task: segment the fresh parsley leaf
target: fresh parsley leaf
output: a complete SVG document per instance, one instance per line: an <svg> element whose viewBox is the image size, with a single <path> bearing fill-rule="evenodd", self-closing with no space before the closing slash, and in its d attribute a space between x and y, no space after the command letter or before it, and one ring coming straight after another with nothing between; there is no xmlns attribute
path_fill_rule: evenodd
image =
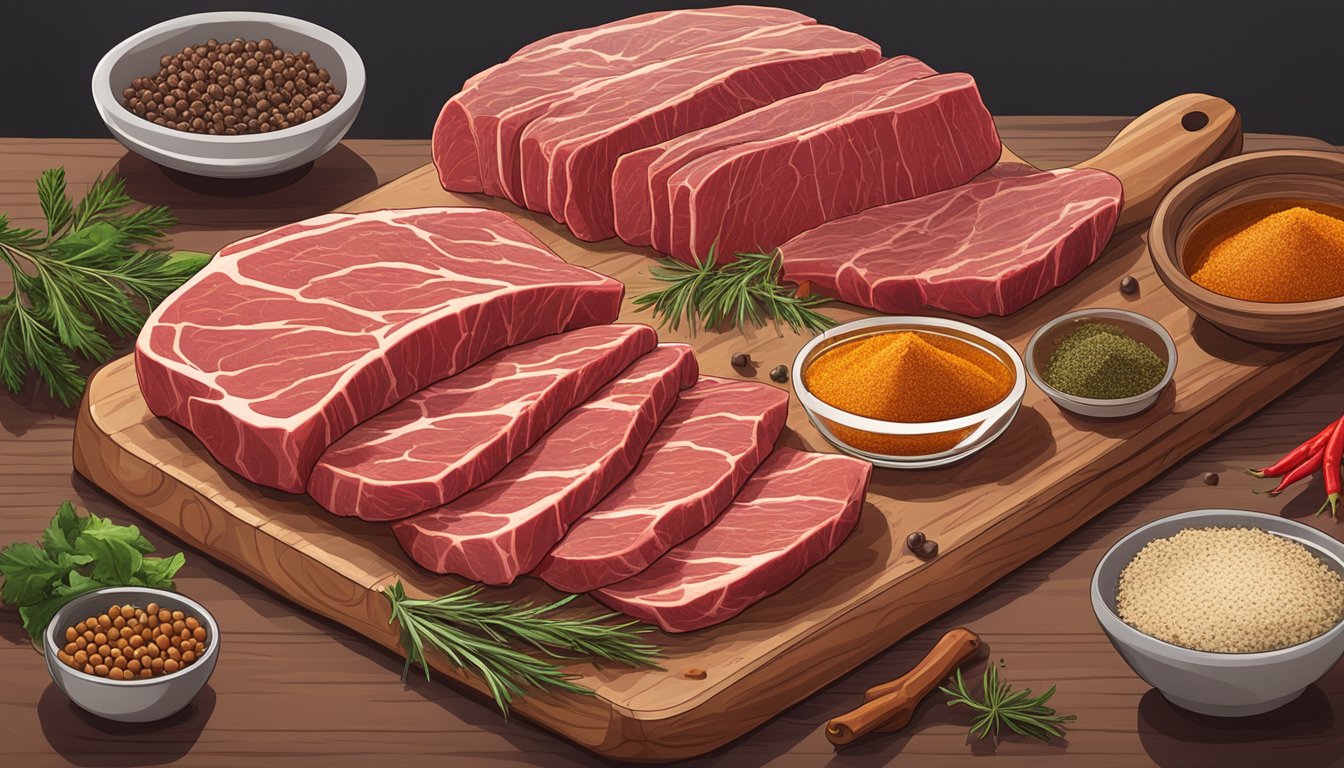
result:
<svg viewBox="0 0 1344 768"><path fill-rule="evenodd" d="M124 214L122 210L133 203L122 180L115 175L99 178L77 204L69 198L64 170L58 167L44 172L37 181L39 202L47 223L47 232L9 227L6 217L0 213L0 266L8 267L13 289L0 299L0 384L17 393L22 388L30 371L35 371L53 396L69 406L79 398L85 385L77 357L101 363L112 356L114 338L132 337L143 326L148 308L157 304L209 261L208 255L188 252L170 253L156 246L176 222L168 208L150 205Z"/></svg>
<svg viewBox="0 0 1344 768"><path fill-rule="evenodd" d="M27 605L20 606L19 613L25 629L33 641L38 641L53 617L59 609L76 595L53 594L41 600Z"/></svg>
<svg viewBox="0 0 1344 768"><path fill-rule="evenodd" d="M185 563L185 557L182 553L178 553L169 558L144 557L142 561L141 575L147 587L159 589L171 589L174 585L173 579L175 575Z"/></svg>
<svg viewBox="0 0 1344 768"><path fill-rule="evenodd" d="M75 543L82 532L88 527L93 516L82 516L78 514L73 504L67 501L62 504L52 521L43 534L42 547L50 556L62 553L74 554L75 550Z"/></svg>
<svg viewBox="0 0 1344 768"><path fill-rule="evenodd" d="M152 551L152 547L135 526L118 526L105 519L90 514L90 523L76 540L75 553L91 556L93 560L92 578L110 584L127 584L141 569L143 562L143 552Z"/></svg>
<svg viewBox="0 0 1344 768"><path fill-rule="evenodd" d="M16 542L6 547L0 554L0 572L4 577L4 584L0 592L0 599L11 605L25 605L41 600L44 595L48 594L54 584L65 577L76 566L67 558L64 563L53 561L41 548L26 542Z"/></svg>
<svg viewBox="0 0 1344 768"><path fill-rule="evenodd" d="M56 585L56 593L68 599L93 590L115 585L103 583L82 574L77 571L71 571L66 582Z"/></svg>
<svg viewBox="0 0 1344 768"><path fill-rule="evenodd" d="M145 557L155 549L134 525L122 526L93 514L80 515L73 505L68 502L61 505L43 534L41 547L25 542L15 542L0 551L0 574L4 579L0 592L0 601L18 607L25 628L34 639L38 639L54 614L70 598L106 586L137 585L169 589L173 587L173 578L186 560L181 553L166 558Z"/></svg>

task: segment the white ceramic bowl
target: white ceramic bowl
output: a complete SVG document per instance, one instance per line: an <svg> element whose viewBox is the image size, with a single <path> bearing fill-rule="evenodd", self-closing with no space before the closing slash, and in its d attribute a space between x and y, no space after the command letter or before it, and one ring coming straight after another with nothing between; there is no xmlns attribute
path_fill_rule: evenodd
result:
<svg viewBox="0 0 1344 768"><path fill-rule="evenodd" d="M350 44L331 31L302 20L274 14L232 11L196 14L165 21L128 38L110 50L97 64L92 79L93 100L101 117L114 136L130 150L164 166L197 175L220 178L253 178L277 174L311 162L333 148L348 131L364 99L366 80L362 59ZM307 50L318 65L326 69L343 96L334 107L317 118L289 128L264 133L239 136L196 134L157 125L124 108L121 93L135 78L157 73L161 56L213 39L230 40L236 37L251 39L269 38L286 51Z"/></svg>
<svg viewBox="0 0 1344 768"><path fill-rule="evenodd" d="M1186 528L1215 526L1256 528L1295 540L1309 548L1330 568L1344 575L1344 543L1321 531L1279 516L1238 510L1208 509L1176 514L1142 526L1118 541L1100 560L1091 582L1091 600L1098 622L1119 654L1137 675L1157 689L1169 701L1188 710L1214 716L1239 717L1263 713L1289 703L1332 668L1344 653L1344 622L1319 636L1295 646L1258 653L1224 653L1199 651L1171 644L1142 632L1121 620L1116 611L1116 593L1119 573L1147 543L1155 539L1169 537Z"/></svg>
<svg viewBox="0 0 1344 768"><path fill-rule="evenodd" d="M811 422L825 438L844 452L882 467L906 469L930 468L949 464L982 450L1005 431L1018 412L1025 390L1026 376L1022 359L1010 345L998 337L966 323L944 319L912 316L888 316L855 321L832 328L808 342L795 357L791 372L793 387ZM931 422L894 422L858 416L825 403L807 390L803 373L808 364L822 353L838 345L861 337L897 331L914 331L944 335L969 343L994 356L1014 373L1014 385L1004 399L983 411L954 419ZM915 455L896 455L871 452L850 444L834 433L831 423L882 437L930 437L965 431L966 435L951 448L934 453Z"/></svg>
<svg viewBox="0 0 1344 768"><path fill-rule="evenodd" d="M1089 417L1116 418L1134 415L1152 407L1173 378L1177 363L1177 352L1173 339L1161 324L1143 315L1126 310L1103 308L1082 309L1062 316L1041 327L1030 339L1026 351L1027 371L1035 384L1063 409ZM1088 322L1103 322L1118 325L1155 352L1167 365L1164 375L1158 384L1150 390L1128 398L1102 399L1079 397L1054 388L1044 381L1043 370L1059 342L1073 327Z"/></svg>
<svg viewBox="0 0 1344 768"><path fill-rule="evenodd" d="M163 719L186 707L210 678L218 660L220 645L220 629L214 617L200 604L177 593L143 587L116 587L95 590L76 597L59 609L44 632L44 652L48 669L54 682L76 705L96 715L116 721L138 723ZM57 634L91 615L101 614L113 604L130 604L142 608L152 602L170 610L180 610L197 618L206 629L208 646L199 659L179 672L146 679L118 680L91 675L66 665L57 658L57 652L66 644Z"/></svg>

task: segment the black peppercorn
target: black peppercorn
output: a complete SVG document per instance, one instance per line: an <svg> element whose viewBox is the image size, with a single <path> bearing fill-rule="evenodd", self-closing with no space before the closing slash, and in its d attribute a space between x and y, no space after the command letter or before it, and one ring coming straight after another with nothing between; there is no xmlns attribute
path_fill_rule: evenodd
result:
<svg viewBox="0 0 1344 768"><path fill-rule="evenodd" d="M330 81L330 73L318 67L307 52L286 53L269 40L247 41L239 38L227 43L212 41L160 57L158 73L135 78L122 94L123 104L131 112L157 124L188 132L233 135L263 132L312 120L333 108L340 100L340 92ZM256 105L259 114L277 106L281 109L263 119L249 111ZM249 110L246 120L241 117L243 109ZM232 123L224 119L233 115Z"/></svg>
<svg viewBox="0 0 1344 768"><path fill-rule="evenodd" d="M908 535L906 539L906 546L913 552L918 553L921 547L925 544L926 540L924 533L919 531L915 531Z"/></svg>
<svg viewBox="0 0 1344 768"><path fill-rule="evenodd" d="M738 352L732 355L731 360L732 365L737 368L743 368L749 366L751 362L750 354Z"/></svg>
<svg viewBox="0 0 1344 768"><path fill-rule="evenodd" d="M938 553L938 544L934 541L925 541L917 553L920 558L927 560L936 557Z"/></svg>
<svg viewBox="0 0 1344 768"><path fill-rule="evenodd" d="M781 383L786 382L789 376L788 368L784 365L779 365L770 370L770 377L773 381Z"/></svg>
<svg viewBox="0 0 1344 768"><path fill-rule="evenodd" d="M1131 275L1127 275L1120 283L1120 290L1122 294L1129 295L1133 295L1138 292L1139 286L1137 279Z"/></svg>
<svg viewBox="0 0 1344 768"><path fill-rule="evenodd" d="M1218 474L1214 472L1205 472L1202 477L1204 484L1211 486L1215 486L1219 484L1220 478Z"/></svg>

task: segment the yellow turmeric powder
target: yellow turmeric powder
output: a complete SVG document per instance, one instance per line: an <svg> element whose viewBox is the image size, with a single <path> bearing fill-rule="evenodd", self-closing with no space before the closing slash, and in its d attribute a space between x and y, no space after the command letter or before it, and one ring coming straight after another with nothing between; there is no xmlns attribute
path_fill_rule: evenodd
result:
<svg viewBox="0 0 1344 768"><path fill-rule="evenodd" d="M888 421L925 423L969 415L986 409L1000 401L1013 389L1013 373L998 358L971 343L938 334L904 331L877 334L841 344L812 361L803 372L806 389L827 404L856 415ZM827 421L827 426L837 437L855 448L875 453L910 456L924 455L950 449L967 436L973 429L923 436L886 436L855 429Z"/></svg>
<svg viewBox="0 0 1344 768"><path fill-rule="evenodd" d="M1243 300L1261 302L1297 302L1321 300L1344 295L1344 208L1314 201L1288 200L1260 200L1233 206L1210 217L1192 236L1186 251L1188 270L1193 282L1222 295Z"/></svg>

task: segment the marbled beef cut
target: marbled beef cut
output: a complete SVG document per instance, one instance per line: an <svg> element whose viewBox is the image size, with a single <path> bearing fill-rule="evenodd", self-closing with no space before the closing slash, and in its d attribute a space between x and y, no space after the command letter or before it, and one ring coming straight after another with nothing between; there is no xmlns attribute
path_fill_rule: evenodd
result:
<svg viewBox="0 0 1344 768"><path fill-rule="evenodd" d="M717 49L701 49L577 88L528 125L520 139L524 202L529 209L546 212L567 225L577 238L592 241L613 237L612 176L619 156L716 123L786 97L814 89L827 82L865 69L881 59L878 45L858 35L824 25L802 25L761 30Z"/></svg>
<svg viewBox="0 0 1344 768"><path fill-rule="evenodd" d="M668 180L675 171L691 161L722 149L776 137L802 127L814 127L838 120L856 111L867 109L891 99L893 89L911 80L935 75L935 71L916 58L901 56L880 63L863 72L835 80L815 90L790 97L710 127L688 133L662 143L623 155L618 161L613 180L614 226L622 240L633 245L651 245L664 252L671 251L667 229L670 223L671 205L668 193Z"/></svg>
<svg viewBox="0 0 1344 768"><path fill-rule="evenodd" d="M522 183L518 154L518 135L530 122L585 83L630 72L654 62L685 55L688 51L736 43L746 34L763 29L815 24L811 18L785 9L744 6L679 10L644 14L591 28L559 33L527 45L505 61L472 77L443 107L432 134L432 153L442 187L457 192L483 192L523 203Z"/></svg>
<svg viewBox="0 0 1344 768"><path fill-rule="evenodd" d="M919 197L962 185L993 165L1002 153L994 121L982 101L974 80L964 72L926 77L875 89L870 99L839 117L796 125L751 142L719 150L693 160L676 169L666 180L670 205L666 239L654 243L676 259L690 264L704 259L713 247L719 264L739 253L770 252L804 230L876 206Z"/></svg>
<svg viewBox="0 0 1344 768"><path fill-rule="evenodd" d="M312 466L324 450L349 429L423 387L466 368L506 346L570 329L614 322L619 312L624 287L615 280L566 263L503 213L472 208L429 208L326 215L273 230L226 246L213 261L155 309L136 342L136 368L141 390L151 412L185 425L220 462L249 480L291 492L304 491Z"/></svg>
<svg viewBox="0 0 1344 768"><path fill-rule="evenodd" d="M1097 258L1111 237L1122 203L1123 187L1113 175L1093 169L1041 171L1021 164L1000 164L968 184L933 195L875 208L827 223L796 236L781 247L784 275L790 280L810 283L814 291L854 304L893 314L917 313L931 307L973 317L1010 314L1072 279Z"/></svg>
<svg viewBox="0 0 1344 768"><path fill-rule="evenodd" d="M788 392L765 384L704 376L682 396L650 442L638 466L624 482L572 525L566 536L547 556L533 573L556 588L571 592L586 592L635 575L674 546L707 526L731 501L746 480L770 452L788 417Z"/></svg>
<svg viewBox="0 0 1344 768"><path fill-rule="evenodd" d="M437 573L453 573L492 585L507 584L533 568L565 532L570 523L593 506L631 471L657 427L677 401L679 390L693 385L699 371L690 346L668 343L639 359L585 403L574 409L534 445L488 481L445 506L394 523L392 527L403 548L417 563Z"/></svg>
<svg viewBox="0 0 1344 768"><path fill-rule="evenodd" d="M731 504L709 527L677 546L638 575L591 593L597 600L640 620L656 624L668 632L685 632L717 624L735 616L764 597L780 590L832 553L843 542L858 521L873 465L841 455L806 453L782 447L766 459Z"/></svg>
<svg viewBox="0 0 1344 768"><path fill-rule="evenodd" d="M446 503L483 482L531 446L560 419L658 343L655 331L645 325L600 325L551 336L500 351L463 372L428 386L348 432L321 456L310 479L307 492L332 513L374 520L400 519Z"/></svg>

